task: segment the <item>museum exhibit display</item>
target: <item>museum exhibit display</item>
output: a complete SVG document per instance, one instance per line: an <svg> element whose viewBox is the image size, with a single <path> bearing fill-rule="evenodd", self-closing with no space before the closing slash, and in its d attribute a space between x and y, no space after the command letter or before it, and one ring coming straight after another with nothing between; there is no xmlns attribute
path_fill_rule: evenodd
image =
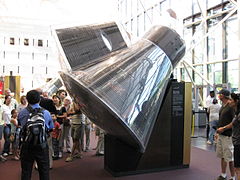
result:
<svg viewBox="0 0 240 180"><path fill-rule="evenodd" d="M61 79L59 78L61 77L52 79L45 84L44 86L40 87L43 91L43 92L47 92L49 97L50 96L51 96L57 93L58 90L62 88L63 84Z"/></svg>
<svg viewBox="0 0 240 180"><path fill-rule="evenodd" d="M124 34L115 22L108 23L60 28L54 30L55 35L60 54L60 62L62 70L60 74L64 84L74 101L80 102L83 111L96 125L100 127L106 132L105 141L105 155L104 160L105 168L115 176L146 172L163 169L182 167L188 166L189 162L189 145L188 132L190 137L190 131L185 119L191 122L190 118L185 118L189 113L185 112L187 106L192 104L185 102L190 93L185 93L189 88L189 84L176 82L171 77L173 69L185 54L185 46L183 41L175 31L167 27L157 25L152 27L140 40L133 44L129 45L126 43Z"/></svg>

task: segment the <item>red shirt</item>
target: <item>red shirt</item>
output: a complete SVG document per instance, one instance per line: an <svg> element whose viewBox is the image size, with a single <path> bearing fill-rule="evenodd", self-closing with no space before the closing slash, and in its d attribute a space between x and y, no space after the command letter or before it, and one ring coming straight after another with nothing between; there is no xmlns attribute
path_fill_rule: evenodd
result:
<svg viewBox="0 0 240 180"><path fill-rule="evenodd" d="M58 138L60 134L61 128L60 124L56 121L54 123L54 127L52 133L52 137L54 138Z"/></svg>

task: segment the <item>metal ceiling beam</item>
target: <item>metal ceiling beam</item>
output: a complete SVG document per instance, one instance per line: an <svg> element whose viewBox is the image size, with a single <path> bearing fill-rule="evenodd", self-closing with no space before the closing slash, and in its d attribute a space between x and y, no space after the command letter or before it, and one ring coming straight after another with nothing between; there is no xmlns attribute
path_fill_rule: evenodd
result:
<svg viewBox="0 0 240 180"><path fill-rule="evenodd" d="M187 52L191 51L199 44L207 37L215 31L219 26L223 24L223 22L224 22L237 11L237 7L236 7L230 12L229 13L229 14L224 17L220 22L219 20L219 23L212 28L211 31L210 31L203 36L200 40L187 50Z"/></svg>
<svg viewBox="0 0 240 180"><path fill-rule="evenodd" d="M208 84L213 87L214 87L212 83L200 73L190 64L186 61L184 60L181 62L183 63L189 67L198 75Z"/></svg>
<svg viewBox="0 0 240 180"><path fill-rule="evenodd" d="M223 14L229 13L230 12L235 8L237 8L235 7L233 8L231 8L220 12L216 14L212 15L206 17L206 20L214 18L222 15ZM184 25L184 28L189 27L190 27L195 24L198 24L202 22L202 20L197 20L199 21L192 22Z"/></svg>

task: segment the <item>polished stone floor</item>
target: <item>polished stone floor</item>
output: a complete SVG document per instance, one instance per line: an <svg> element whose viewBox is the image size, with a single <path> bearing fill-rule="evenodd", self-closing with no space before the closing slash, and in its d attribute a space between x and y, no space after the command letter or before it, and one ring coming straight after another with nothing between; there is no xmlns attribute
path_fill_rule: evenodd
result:
<svg viewBox="0 0 240 180"><path fill-rule="evenodd" d="M191 138L191 145L198 148L205 150L211 151L215 151L216 146L215 144L211 145L208 145L207 142L207 137L206 133L207 135L206 128L204 127L195 127L194 130L194 132Z"/></svg>

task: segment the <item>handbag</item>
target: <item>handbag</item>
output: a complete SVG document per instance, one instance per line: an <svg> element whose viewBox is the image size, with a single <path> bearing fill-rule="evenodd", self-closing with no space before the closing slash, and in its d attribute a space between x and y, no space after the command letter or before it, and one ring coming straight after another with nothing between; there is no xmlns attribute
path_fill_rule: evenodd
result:
<svg viewBox="0 0 240 180"><path fill-rule="evenodd" d="M9 138L10 140L10 142L14 142L15 138L15 135L13 134L11 134Z"/></svg>

